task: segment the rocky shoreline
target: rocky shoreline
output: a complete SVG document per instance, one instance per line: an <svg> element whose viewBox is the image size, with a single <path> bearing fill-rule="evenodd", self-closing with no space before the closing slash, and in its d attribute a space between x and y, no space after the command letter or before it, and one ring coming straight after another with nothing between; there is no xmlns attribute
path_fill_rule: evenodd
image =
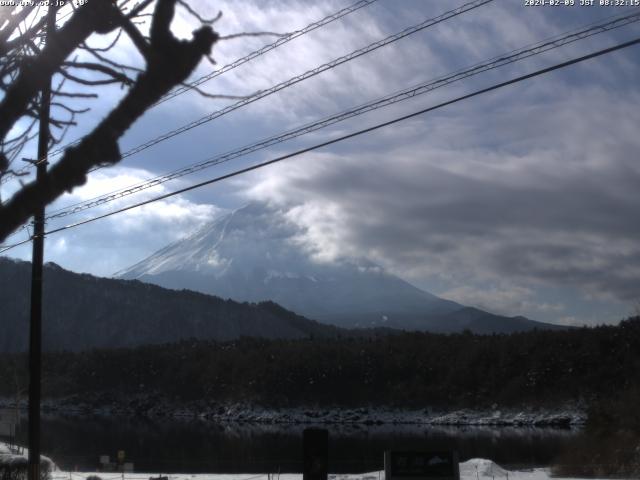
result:
<svg viewBox="0 0 640 480"><path fill-rule="evenodd" d="M420 409L405 409L379 406L355 408L315 406L280 408L266 407L248 403L224 403L201 401L186 404L169 402L150 395L140 395L117 401L76 396L42 400L42 413L70 416L130 416L154 418L192 418L219 423L294 424L338 424L383 425L406 424L444 426L546 427L567 428L585 425L587 417L585 411L577 405L566 405L553 409L526 407L521 409L492 407L487 409L459 409L444 411L428 407ZM12 402L0 399L0 406L11 407Z"/></svg>

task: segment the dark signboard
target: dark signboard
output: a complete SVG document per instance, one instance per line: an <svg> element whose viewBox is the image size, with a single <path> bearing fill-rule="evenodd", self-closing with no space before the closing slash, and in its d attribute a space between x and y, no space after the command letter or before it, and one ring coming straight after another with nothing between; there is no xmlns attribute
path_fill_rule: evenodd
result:
<svg viewBox="0 0 640 480"><path fill-rule="evenodd" d="M385 480L409 480L414 479L443 480L459 480L459 463L457 453L450 451L427 452L423 451L387 451L385 454Z"/></svg>
<svg viewBox="0 0 640 480"><path fill-rule="evenodd" d="M324 429L310 428L304 430L303 435L304 461L303 480L327 480L328 474L328 430Z"/></svg>

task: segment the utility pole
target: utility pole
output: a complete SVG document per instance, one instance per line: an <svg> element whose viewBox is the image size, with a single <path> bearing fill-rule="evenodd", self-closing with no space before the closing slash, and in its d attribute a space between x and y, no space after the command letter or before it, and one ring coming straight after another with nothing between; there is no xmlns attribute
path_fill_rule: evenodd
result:
<svg viewBox="0 0 640 480"><path fill-rule="evenodd" d="M34 228L32 258L32 272L29 359L29 394L28 417L28 480L40 480L40 417L41 395L41 361L42 327L42 280L44 249L44 222L45 210L43 202L34 216ZM49 122L50 116L51 76L41 91L41 96L39 112L39 130L37 160L36 182L41 185L47 170L48 149L50 134ZM46 43L50 42L54 33L57 10L56 6L50 5L47 14L47 32Z"/></svg>

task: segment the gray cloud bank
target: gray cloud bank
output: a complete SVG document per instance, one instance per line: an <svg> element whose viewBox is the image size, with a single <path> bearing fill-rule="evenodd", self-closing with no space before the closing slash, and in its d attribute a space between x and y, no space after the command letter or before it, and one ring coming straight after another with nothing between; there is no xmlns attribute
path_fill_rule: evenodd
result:
<svg viewBox="0 0 640 480"><path fill-rule="evenodd" d="M537 310L531 303L536 289L570 287L585 297L630 305L640 300L640 195L640 165L637 160L640 142L635 129L640 120L638 93L621 94L602 88L584 88L574 92L564 80L549 79L518 97L509 91L505 104L498 95L471 103L397 129L397 137L407 137L390 148L385 146L393 131L360 141L361 152L342 156L339 151L320 154L261 173L249 190L249 196L291 206L290 216L308 228L306 242L314 249L329 256L344 253L364 253L380 261L396 272L413 279L436 278L450 296L461 301L470 300L498 310L515 306L528 311L560 312L566 307L537 298ZM553 85L553 95L541 96L540 91Z"/></svg>

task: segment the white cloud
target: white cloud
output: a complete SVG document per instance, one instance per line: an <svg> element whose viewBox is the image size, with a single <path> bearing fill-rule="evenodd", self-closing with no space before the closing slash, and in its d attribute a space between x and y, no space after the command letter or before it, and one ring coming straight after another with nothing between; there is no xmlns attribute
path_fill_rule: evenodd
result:
<svg viewBox="0 0 640 480"><path fill-rule="evenodd" d="M138 261L155 250L190 233L201 225L224 212L214 205L197 203L184 196L178 195L49 236L45 245L46 261L53 261L73 270L107 276ZM91 175L87 184L62 198L57 205L72 205L130 185L139 183L151 176L149 172L139 169L117 167L100 170ZM48 230L105 214L133 203L149 199L172 190L176 186L175 182L154 187L141 193L110 202L74 215L49 222L47 226ZM28 245L13 254L21 258L30 259L30 252Z"/></svg>

